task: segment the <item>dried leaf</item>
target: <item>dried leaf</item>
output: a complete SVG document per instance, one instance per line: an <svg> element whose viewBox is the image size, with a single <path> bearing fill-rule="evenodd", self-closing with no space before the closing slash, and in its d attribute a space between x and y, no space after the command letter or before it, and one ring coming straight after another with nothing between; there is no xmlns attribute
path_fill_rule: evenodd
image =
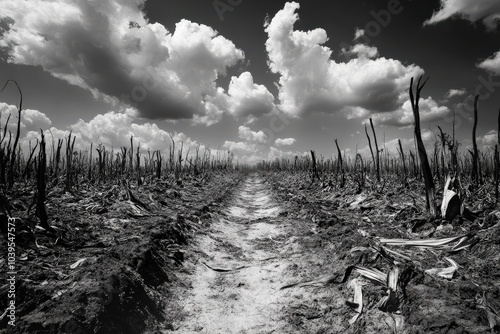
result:
<svg viewBox="0 0 500 334"><path fill-rule="evenodd" d="M451 248L451 251L458 251L470 246L474 245L477 241L477 239L472 237L473 236L465 236L461 238L460 241Z"/></svg>
<svg viewBox="0 0 500 334"><path fill-rule="evenodd" d="M443 197L441 208L442 219L443 218L449 221L453 220L457 216L463 211L461 201L457 193L451 190L447 190Z"/></svg>
<svg viewBox="0 0 500 334"><path fill-rule="evenodd" d="M441 214L442 218L450 221L454 219L458 215L462 215L465 208L459 193L460 191L460 185L457 185L458 189L454 189L455 178L450 178L452 177L448 176L444 187L442 204L441 207Z"/></svg>
<svg viewBox="0 0 500 334"><path fill-rule="evenodd" d="M462 235L460 236L443 238L425 239L384 239L382 237L379 241L383 244L397 246L408 246L430 248L434 248L453 251L457 251L469 246L475 243L472 235ZM453 246L452 244L456 242Z"/></svg>
<svg viewBox="0 0 500 334"><path fill-rule="evenodd" d="M204 262L202 263L210 269L217 272L229 272L241 270L247 268L249 267L247 266L242 266L235 268L231 269L221 268L215 268L211 266Z"/></svg>
<svg viewBox="0 0 500 334"><path fill-rule="evenodd" d="M382 285L386 285L386 283L387 275L384 273L376 269L373 269L355 266L354 270L358 272L361 275L372 282L372 283Z"/></svg>
<svg viewBox="0 0 500 334"><path fill-rule="evenodd" d="M398 252L394 250L390 249L387 247L381 246L381 250L383 250L387 253L393 256L394 256L398 257L407 261L411 261L411 259L410 257L406 255L401 252Z"/></svg>
<svg viewBox="0 0 500 334"><path fill-rule="evenodd" d="M362 288L362 284L359 280L355 278L349 282L348 286L353 288L354 290L354 295L352 305L355 306L356 315L355 315L349 320L349 324L353 325L352 324L357 321L362 312L363 308Z"/></svg>
<svg viewBox="0 0 500 334"><path fill-rule="evenodd" d="M352 272L355 271L375 284L386 286L386 282L387 276L386 274L376 269L372 269L358 266L349 266L345 271L343 279L339 282L335 282L335 279L331 278L330 283L342 284L346 282Z"/></svg>
<svg viewBox="0 0 500 334"><path fill-rule="evenodd" d="M70 265L70 269L74 269L76 268L88 258L82 258L80 259L74 263Z"/></svg>
<svg viewBox="0 0 500 334"><path fill-rule="evenodd" d="M425 270L425 273L430 274L428 275L435 276L445 278L451 280L454 276L459 266L458 265L453 259L446 257L445 256L445 260L449 262L451 265L451 267L445 268L434 268Z"/></svg>
<svg viewBox="0 0 500 334"><path fill-rule="evenodd" d="M399 279L399 269L396 267L392 268L387 275L387 285L388 289L387 291L388 295L383 297L377 305L380 310L384 312L394 313L399 310L400 304L400 300L397 294L397 287Z"/></svg>
<svg viewBox="0 0 500 334"><path fill-rule="evenodd" d="M43 249L47 249L47 247L43 245L38 244L36 237L35 240L35 244L37 248Z"/></svg>
<svg viewBox="0 0 500 334"><path fill-rule="evenodd" d="M333 275L335 276L327 275L327 276L323 276L318 279L299 282L286 285L280 288L280 290L295 287L320 286L324 286L337 282L335 282L339 276L340 275ZM339 283L344 283L345 281L341 282Z"/></svg>
<svg viewBox="0 0 500 334"><path fill-rule="evenodd" d="M387 275L387 284L388 288L393 290L396 291L399 278L399 269L396 267L392 268Z"/></svg>

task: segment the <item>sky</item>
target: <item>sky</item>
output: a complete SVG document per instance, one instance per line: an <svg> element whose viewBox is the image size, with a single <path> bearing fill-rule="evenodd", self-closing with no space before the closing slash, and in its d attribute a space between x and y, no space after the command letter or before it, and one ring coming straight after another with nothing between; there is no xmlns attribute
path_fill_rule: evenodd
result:
<svg viewBox="0 0 500 334"><path fill-rule="evenodd" d="M131 135L144 152L156 150L167 152L172 139L194 152L195 147L233 152L235 161L252 164L268 159L292 158L312 150L327 158L336 155L334 139L346 155L369 154L364 128L372 118L380 145L395 155L397 140L401 140L405 151L414 150L412 113L408 92L411 78L430 77L422 91L420 107L424 141L428 148L434 147L439 126L451 135L453 114L456 122L456 135L463 149L470 147L472 140L473 97L479 94L477 142L482 150L491 150L497 141L497 119L500 106L500 43L498 25L500 21L500 2L496 0L388 0L272 1L260 2L245 0L0 0L0 85L10 79L16 80L23 93L21 144L25 150L36 142L41 130L54 138L65 138L71 132L77 136L77 148L87 149L91 142L115 149L129 145ZM9 129L14 130L20 93L10 83L0 94L1 128L11 113Z"/></svg>

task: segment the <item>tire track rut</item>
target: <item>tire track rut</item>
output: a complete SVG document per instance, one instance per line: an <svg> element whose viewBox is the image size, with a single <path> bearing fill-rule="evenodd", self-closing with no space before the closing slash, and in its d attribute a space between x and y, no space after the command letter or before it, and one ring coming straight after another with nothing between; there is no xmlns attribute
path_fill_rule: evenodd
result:
<svg viewBox="0 0 500 334"><path fill-rule="evenodd" d="M191 287L183 297L182 304L183 321L174 325L175 333L196 333L225 334L282 333L286 332L287 322L284 310L293 296L278 289L291 278L284 278L285 272L291 263L288 255L293 247L293 239L286 234L290 226L285 219L280 219L279 215L281 208L273 199L270 187L257 175L250 175L236 193L232 202L212 224L209 233L197 235L195 242L198 247L205 255L195 264L191 274L185 278L191 282Z"/></svg>

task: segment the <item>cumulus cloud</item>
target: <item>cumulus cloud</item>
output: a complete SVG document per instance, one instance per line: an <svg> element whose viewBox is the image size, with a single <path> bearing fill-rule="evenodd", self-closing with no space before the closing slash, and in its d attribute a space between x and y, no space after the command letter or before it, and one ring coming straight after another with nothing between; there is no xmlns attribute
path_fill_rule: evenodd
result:
<svg viewBox="0 0 500 334"><path fill-rule="evenodd" d="M145 0L116 0L82 1L61 0L47 1L35 0L29 1L3 0L0 19L9 26L0 38L0 47L7 48L10 63L39 66L52 75L89 91L96 97L102 97L111 102L121 101L137 108L139 115L151 119L189 119L195 116L198 121L212 124L220 118L223 108L221 95L225 92L217 87L215 82L220 75L225 75L227 68L235 65L244 58L244 53L229 40L219 35L212 27L183 20L177 23L172 33L159 23L149 23L142 10ZM260 98L261 86L252 86L250 92ZM242 80L250 80L245 76Z"/></svg>
<svg viewBox="0 0 500 334"><path fill-rule="evenodd" d="M171 141L170 134L175 141L176 149L183 145L186 151L191 148L193 152L198 143L187 136L183 133L170 133L161 129L154 123L149 123L139 124L134 122L134 118L128 112L118 112L110 111L106 113L98 115L88 122L80 120L69 128L82 139L86 143L102 144L109 148L130 147L130 137L133 136L134 146L140 144L141 150L148 151L152 151L159 150L163 152L168 152Z"/></svg>
<svg viewBox="0 0 500 334"><path fill-rule="evenodd" d="M350 111L356 107L360 113L363 109L365 115L370 112L386 112L398 110L408 98L407 91L411 77L417 77L423 74L423 70L415 65L405 65L397 60L380 57L376 48L360 44L353 46L352 51L358 56L346 62L337 62L331 58L332 50L322 44L328 41L326 31L322 29L303 31L294 30L294 25L298 18L296 11L300 8L298 3L287 3L265 26L268 37L266 44L271 71L280 75L278 84L279 92L280 109L291 116L300 116L308 112L315 111L329 112ZM355 35L362 36L361 30Z"/></svg>
<svg viewBox="0 0 500 334"><path fill-rule="evenodd" d="M378 56L378 49L375 47L368 46L364 44L356 44L350 49L350 53L357 55L359 57L370 58L374 58Z"/></svg>
<svg viewBox="0 0 500 334"><path fill-rule="evenodd" d="M485 60L481 62L477 65L478 67L491 72L497 75L500 75L500 51L498 51L492 56Z"/></svg>
<svg viewBox="0 0 500 334"><path fill-rule="evenodd" d="M266 142L268 138L266 134L262 131L255 132L253 131L248 127L244 126L239 126L238 131L239 138L249 142L261 143L262 144L266 143Z"/></svg>
<svg viewBox="0 0 500 334"><path fill-rule="evenodd" d="M225 148L237 154L253 152L256 152L257 148L256 148L255 144L254 144L243 142L225 141L224 145L223 143L223 148Z"/></svg>
<svg viewBox="0 0 500 334"><path fill-rule="evenodd" d="M496 130L490 130L483 136L478 138L478 141L482 143L484 147L494 147L498 142L498 135Z"/></svg>
<svg viewBox="0 0 500 334"><path fill-rule="evenodd" d="M50 119L43 113L37 110L29 109L27 109L22 111L22 124L23 124L27 127L33 127L44 128L49 127L52 123Z"/></svg>
<svg viewBox="0 0 500 334"><path fill-rule="evenodd" d="M96 116L88 122L81 120L70 126L72 131L81 135L86 142L100 143L108 147L126 147L130 146L130 137L136 133L135 140L141 143L144 148L155 150L159 148L158 145L161 141L163 145L167 144L170 139L167 133L156 126L149 123L140 126L132 122L132 118L125 113L111 111L104 114L100 114ZM137 129L140 134L137 134Z"/></svg>
<svg viewBox="0 0 500 334"><path fill-rule="evenodd" d="M279 138L275 140L275 145L278 146L290 146L292 145L297 141L293 138L282 138L284 139Z"/></svg>
<svg viewBox="0 0 500 334"><path fill-rule="evenodd" d="M228 93L229 97L228 102L228 110L235 116L250 116L257 117L270 112L274 109L274 97L264 85L258 85L254 83L252 75L248 72L244 72L238 77L233 76L229 85Z"/></svg>
<svg viewBox="0 0 500 334"><path fill-rule="evenodd" d="M414 123L414 118L410 100L403 103L401 108L393 112L383 113L378 113L372 116L374 123L382 125L390 125L402 128L412 126ZM431 123L445 118L450 112L449 108L445 106L439 106L430 96L425 99L420 99L419 103L420 119L421 123Z"/></svg>
<svg viewBox="0 0 500 334"><path fill-rule="evenodd" d="M433 13L432 17L424 22L424 25L436 24L452 17L458 16L470 21L473 22L480 20L490 29L495 29L499 22L500 18L500 2L496 0L441 0L441 4L440 8L437 12Z"/></svg>
<svg viewBox="0 0 500 334"><path fill-rule="evenodd" d="M467 91L465 90L467 89L463 88L461 89L451 89L447 92L446 97L448 99L457 96L461 96L465 95Z"/></svg>
<svg viewBox="0 0 500 334"><path fill-rule="evenodd" d="M44 113L37 110L29 109L24 109L21 113L21 131L28 131L48 128L52 123L51 121ZM0 101L0 111L1 127L3 128L10 114L9 123L7 129L14 133L17 131L18 110L17 106L4 103Z"/></svg>

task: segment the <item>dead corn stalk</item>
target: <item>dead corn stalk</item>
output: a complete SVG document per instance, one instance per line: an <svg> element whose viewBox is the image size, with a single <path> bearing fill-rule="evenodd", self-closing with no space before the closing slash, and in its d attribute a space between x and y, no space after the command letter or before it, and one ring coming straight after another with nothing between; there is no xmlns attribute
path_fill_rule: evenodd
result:
<svg viewBox="0 0 500 334"><path fill-rule="evenodd" d="M46 151L45 140L44 135L42 130L41 132L41 139L39 147L37 175L37 181L36 204L36 212L38 217L40 221L41 226L48 231L52 230L48 223L48 218L45 205L46 197Z"/></svg>
<svg viewBox="0 0 500 334"><path fill-rule="evenodd" d="M380 159L379 155L380 153L379 151L377 139L373 124L372 118L370 118L370 123L374 139L375 146L376 152L376 171L377 181L380 182Z"/></svg>
<svg viewBox="0 0 500 334"><path fill-rule="evenodd" d="M422 140L420 124L419 102L421 91L427 82L428 78L422 83L421 82L422 77L420 77L417 83L415 96L413 90L413 78L411 78L409 92L411 104L415 121L415 130L414 130L417 148L425 184L426 194L426 209L432 216L436 216L437 210L436 211L435 192L434 183L431 169L429 163L425 147Z"/></svg>
<svg viewBox="0 0 500 334"><path fill-rule="evenodd" d="M478 112L477 107L479 96L480 95L476 95L474 101L474 121L472 135L473 151L472 158L472 180L477 187L481 182L480 178L481 180L479 169L478 151L476 139L476 134L478 119Z"/></svg>

